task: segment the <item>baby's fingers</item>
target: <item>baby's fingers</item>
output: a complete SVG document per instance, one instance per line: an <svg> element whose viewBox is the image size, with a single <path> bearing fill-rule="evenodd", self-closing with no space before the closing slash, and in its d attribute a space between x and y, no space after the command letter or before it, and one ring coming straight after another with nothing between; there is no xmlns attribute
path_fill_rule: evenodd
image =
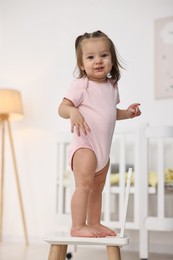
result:
<svg viewBox="0 0 173 260"><path fill-rule="evenodd" d="M137 116L141 115L141 112L139 108L137 106L135 109L135 115Z"/></svg>
<svg viewBox="0 0 173 260"><path fill-rule="evenodd" d="M75 132L74 131L74 124L71 124L71 133Z"/></svg>
<svg viewBox="0 0 173 260"><path fill-rule="evenodd" d="M135 104L131 104L128 109L128 110L132 117L137 116L139 116L141 113L140 108L139 110L140 103L133 103Z"/></svg>
<svg viewBox="0 0 173 260"><path fill-rule="evenodd" d="M91 131L87 123L85 122L82 123L82 124L76 127L76 129L78 136L80 136L80 132L83 131L85 135L89 134L87 133Z"/></svg>
<svg viewBox="0 0 173 260"><path fill-rule="evenodd" d="M76 132L79 137L81 135L81 131L83 131L86 136L87 134L87 133L91 131L87 123L86 122L80 123L76 123L76 124L72 122L71 123L71 131L73 134L74 130L74 128Z"/></svg>
<svg viewBox="0 0 173 260"><path fill-rule="evenodd" d="M86 134L91 131L87 123L85 121L83 125L84 125L84 133Z"/></svg>

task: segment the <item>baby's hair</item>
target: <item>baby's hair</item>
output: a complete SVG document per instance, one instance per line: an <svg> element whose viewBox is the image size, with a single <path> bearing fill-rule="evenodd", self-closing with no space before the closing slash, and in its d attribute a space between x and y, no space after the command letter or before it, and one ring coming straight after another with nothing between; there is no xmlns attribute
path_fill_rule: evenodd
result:
<svg viewBox="0 0 173 260"><path fill-rule="evenodd" d="M120 68L123 68L119 61L117 57L117 52L113 42L112 41L106 34L99 30L91 33L84 33L84 34L77 37L75 42L75 46L77 61L77 66L79 70L79 73L78 78L82 78L82 77L86 76L86 75L85 71L81 69L82 61L82 51L81 44L84 39L98 38L102 38L104 37L108 42L110 46L110 50L112 59L112 64L113 64L111 72L110 70L111 77L112 79L118 81L120 78Z"/></svg>

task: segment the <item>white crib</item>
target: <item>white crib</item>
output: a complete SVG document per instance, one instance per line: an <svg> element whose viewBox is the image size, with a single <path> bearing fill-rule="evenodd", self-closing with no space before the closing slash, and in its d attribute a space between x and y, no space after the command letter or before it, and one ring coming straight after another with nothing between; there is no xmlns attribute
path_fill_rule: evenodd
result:
<svg viewBox="0 0 173 260"><path fill-rule="evenodd" d="M134 175L134 182L130 189L130 199L131 205L128 211L126 229L135 230L139 230L139 247L140 259L148 259L149 251L149 241L148 230L161 231L173 231L173 210L167 215L165 211L167 200L166 201L167 192L173 200L173 162L172 158L173 154L173 126L157 127L151 127L146 124L143 124L136 129L116 131L113 139L110 159L111 163L103 195L103 203L102 222L113 228L119 228L122 215L125 182L126 178L126 172L128 167L133 167ZM67 150L70 139L70 134L61 134L58 139L58 161L57 180L56 211L59 224L64 225L70 225L70 199L74 185L73 176L67 161ZM157 206L154 213L149 210L151 207L151 196L157 201ZM171 176L165 180L165 168L169 168ZM153 178L150 180L149 172Z"/></svg>

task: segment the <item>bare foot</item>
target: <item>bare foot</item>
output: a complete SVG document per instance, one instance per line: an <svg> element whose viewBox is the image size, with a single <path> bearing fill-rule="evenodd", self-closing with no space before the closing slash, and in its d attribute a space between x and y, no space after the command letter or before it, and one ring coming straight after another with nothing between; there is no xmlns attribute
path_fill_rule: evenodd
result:
<svg viewBox="0 0 173 260"><path fill-rule="evenodd" d="M89 227L94 228L95 228L105 235L106 236L116 236L116 232L109 228L99 223L100 224L89 225Z"/></svg>
<svg viewBox="0 0 173 260"><path fill-rule="evenodd" d="M71 230L70 234L72 235L70 236L79 237L92 237L90 238L99 237L105 237L105 233L104 235L105 232L102 231L93 226L92 228L90 225L90 227L87 225L83 226L79 227L81 228L76 228L72 227Z"/></svg>

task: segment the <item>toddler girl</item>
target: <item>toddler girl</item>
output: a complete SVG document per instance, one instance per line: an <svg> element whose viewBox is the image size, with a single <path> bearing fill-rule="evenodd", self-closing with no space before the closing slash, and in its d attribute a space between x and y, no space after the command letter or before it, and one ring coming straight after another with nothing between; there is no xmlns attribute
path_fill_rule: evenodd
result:
<svg viewBox="0 0 173 260"><path fill-rule="evenodd" d="M77 66L79 70L79 75L77 79L73 81L62 102L59 107L59 115L64 118L70 119L72 136L72 140L69 147L69 160L74 174L75 182L75 190L71 202L71 212L72 220L71 235L81 237L96 237L115 236L116 232L101 224L100 220L101 218L102 192L104 187L109 164L110 149L116 120L127 119L135 117L140 115L139 103L134 103L124 110L116 108L119 102L118 81L120 78L120 70L121 66L118 60L115 48L113 42L107 35L100 31L90 33L86 33L77 37L75 44L77 62Z"/></svg>

